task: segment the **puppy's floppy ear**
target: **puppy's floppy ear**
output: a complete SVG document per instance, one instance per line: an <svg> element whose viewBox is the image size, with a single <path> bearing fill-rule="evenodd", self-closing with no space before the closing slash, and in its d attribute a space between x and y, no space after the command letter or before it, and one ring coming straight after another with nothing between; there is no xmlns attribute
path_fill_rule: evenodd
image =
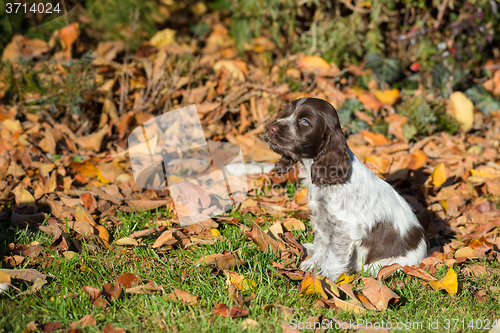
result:
<svg viewBox="0 0 500 333"><path fill-rule="evenodd" d="M274 168L270 171L280 175L282 175L288 173L292 168L296 161L294 160L290 157L286 156L282 156L275 165Z"/></svg>
<svg viewBox="0 0 500 333"><path fill-rule="evenodd" d="M314 158L311 170L311 175L312 183L316 185L332 184L341 184L348 181L351 173L351 167L348 147L343 132L340 128L330 129L325 133L319 154Z"/></svg>

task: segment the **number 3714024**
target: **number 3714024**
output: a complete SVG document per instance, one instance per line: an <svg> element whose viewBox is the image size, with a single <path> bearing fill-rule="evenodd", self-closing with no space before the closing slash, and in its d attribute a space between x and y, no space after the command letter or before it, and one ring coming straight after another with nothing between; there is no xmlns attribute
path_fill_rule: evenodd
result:
<svg viewBox="0 0 500 333"><path fill-rule="evenodd" d="M32 13L43 13L47 14L56 13L60 13L61 11L59 2L54 5L51 3L42 3L44 2L28 4L24 3L9 3L5 3L6 7L6 14L13 14L22 13L26 14L31 12Z"/></svg>

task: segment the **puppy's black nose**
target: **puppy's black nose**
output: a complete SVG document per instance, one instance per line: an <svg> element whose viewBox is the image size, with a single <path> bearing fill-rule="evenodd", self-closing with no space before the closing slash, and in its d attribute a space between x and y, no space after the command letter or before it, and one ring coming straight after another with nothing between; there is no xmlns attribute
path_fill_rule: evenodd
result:
<svg viewBox="0 0 500 333"><path fill-rule="evenodd" d="M273 125L269 126L268 130L270 134L275 134L278 130L279 129L277 125Z"/></svg>

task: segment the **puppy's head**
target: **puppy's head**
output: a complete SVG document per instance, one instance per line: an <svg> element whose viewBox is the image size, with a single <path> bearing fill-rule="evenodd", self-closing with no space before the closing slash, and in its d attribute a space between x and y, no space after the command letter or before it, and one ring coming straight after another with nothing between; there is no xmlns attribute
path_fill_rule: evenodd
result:
<svg viewBox="0 0 500 333"><path fill-rule="evenodd" d="M265 137L271 149L282 156L274 168L275 172L281 174L288 172L297 160L312 159L311 176L312 183L317 185L345 183L349 178L351 172L350 159L347 144L339 123L339 119L335 109L331 104L324 100L312 98L301 98L285 106L284 111L278 114L278 119L272 122L265 133Z"/></svg>

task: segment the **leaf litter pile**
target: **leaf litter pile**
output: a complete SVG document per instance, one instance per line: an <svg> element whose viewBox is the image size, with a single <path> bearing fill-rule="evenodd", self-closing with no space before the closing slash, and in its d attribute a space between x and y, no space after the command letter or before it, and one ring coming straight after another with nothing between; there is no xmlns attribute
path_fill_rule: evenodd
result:
<svg viewBox="0 0 500 333"><path fill-rule="evenodd" d="M217 23L202 45L181 43L170 34L159 34L143 44L131 57L123 42L104 42L78 58L71 52L80 35L77 23L64 28L48 43L16 36L3 52L2 73L13 80L0 82L0 212L3 254L0 272L0 290L3 304L46 297L70 299L83 307L85 314L72 321L50 309L52 321L39 314L27 315L24 331L86 331L91 326L101 332L123 332L128 322L113 323L113 315L143 297L180 306L186 317L203 318L207 325L217 324L218 317L247 317L231 324L239 329L295 332L289 321L295 317L311 325L327 319L340 325L354 318L385 318L377 313L404 311L412 302L409 286L427 295L438 295L451 303L472 292L474 302L491 305L482 315L492 321L499 318L500 234L500 105L494 96L500 95L500 70L494 71L481 83L463 92L426 88L424 83L435 78L422 71L420 84L415 90L397 89L380 80L380 63L388 59L368 59L362 66L349 65L342 69L316 56L295 55L273 59L274 44L263 37L255 38L243 57L236 51L225 27ZM300 186L301 173L298 167L282 177L265 173L279 157L263 142L263 132L284 103L306 96L326 99L338 109L352 151L380 177L394 186L407 199L425 228L431 244L430 256L417 267L385 266L374 279L362 273L353 276L343 275L336 281L297 268L306 257L301 244L313 240L306 188ZM133 129L162 113L195 103L207 139L236 143L241 149L248 169L248 197L228 214L181 227L168 190L145 190L135 184L128 155L127 138ZM89 285L59 285L59 269L69 266L80 275L96 276ZM174 331L190 330L176 326L180 316L162 313L161 319L141 322ZM282 283L285 297L275 297L281 304L268 302L261 288ZM28 70L37 74L41 89L30 91ZM200 274L208 278L210 289L195 289ZM176 276L170 280L151 274L150 268ZM208 195L200 188L198 194L202 206ZM282 321L263 323L271 313ZM251 309L265 311L255 318ZM67 92L76 84L81 91ZM16 82L23 82L26 87L16 87ZM367 324L356 329L370 330ZM99 268L91 266L101 260ZM441 115L431 114L437 108ZM4 315L9 311L2 305Z"/></svg>

